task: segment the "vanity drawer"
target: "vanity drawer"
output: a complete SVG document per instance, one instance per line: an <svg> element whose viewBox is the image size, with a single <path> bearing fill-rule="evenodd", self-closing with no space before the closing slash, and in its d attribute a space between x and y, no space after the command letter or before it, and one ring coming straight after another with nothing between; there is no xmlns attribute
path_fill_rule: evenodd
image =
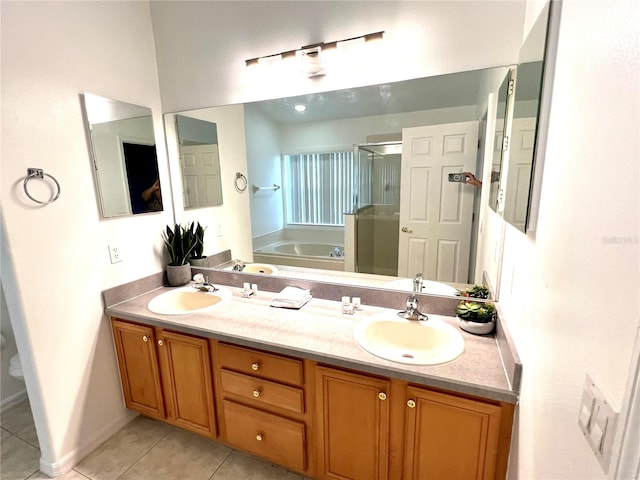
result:
<svg viewBox="0 0 640 480"><path fill-rule="evenodd" d="M285 357L247 348L233 346L221 343L218 346L218 356L221 367L252 375L296 385L303 385L303 364L302 360Z"/></svg>
<svg viewBox="0 0 640 480"><path fill-rule="evenodd" d="M224 419L226 427L226 441L230 444L289 468L301 471L306 470L306 451L305 424L268 413L225 400L224 405Z"/></svg>
<svg viewBox="0 0 640 480"><path fill-rule="evenodd" d="M292 387L284 385L267 380L226 370L221 370L221 386L223 391L240 396L257 404L264 404L279 407L297 413L304 413L304 391L300 388Z"/></svg>

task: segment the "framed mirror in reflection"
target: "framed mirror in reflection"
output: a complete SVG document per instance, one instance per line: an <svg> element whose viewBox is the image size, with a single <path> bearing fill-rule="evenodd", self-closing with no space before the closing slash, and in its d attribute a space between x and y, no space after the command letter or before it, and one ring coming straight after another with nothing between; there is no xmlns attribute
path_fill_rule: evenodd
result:
<svg viewBox="0 0 640 480"><path fill-rule="evenodd" d="M84 103L85 119L89 133L90 143L93 160L97 193L102 215L107 218L159 211L163 210L152 116L149 108L103 97L86 92L82 96Z"/></svg>
<svg viewBox="0 0 640 480"><path fill-rule="evenodd" d="M185 209L190 209L215 206L223 204L220 172L220 164L217 127L215 123L194 118L183 115L175 115L179 149L179 160L182 182L183 203Z"/></svg>

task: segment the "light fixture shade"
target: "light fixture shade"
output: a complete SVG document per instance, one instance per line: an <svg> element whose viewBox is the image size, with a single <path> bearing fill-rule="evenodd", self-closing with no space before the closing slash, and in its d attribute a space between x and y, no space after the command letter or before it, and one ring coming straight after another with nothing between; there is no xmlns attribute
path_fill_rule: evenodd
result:
<svg viewBox="0 0 640 480"><path fill-rule="evenodd" d="M326 74L325 67L322 56L322 46L316 46L299 50L299 56L301 63L301 67L304 74L309 77L324 75Z"/></svg>

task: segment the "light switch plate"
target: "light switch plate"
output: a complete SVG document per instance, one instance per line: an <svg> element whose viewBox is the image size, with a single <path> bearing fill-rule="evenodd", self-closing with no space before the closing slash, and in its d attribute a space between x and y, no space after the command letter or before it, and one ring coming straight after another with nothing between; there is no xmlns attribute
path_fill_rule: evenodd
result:
<svg viewBox="0 0 640 480"><path fill-rule="evenodd" d="M611 402L599 388L591 375L587 373L578 418L578 424L586 439L601 465L604 472L608 473L611 457L611 449L618 417L618 412Z"/></svg>

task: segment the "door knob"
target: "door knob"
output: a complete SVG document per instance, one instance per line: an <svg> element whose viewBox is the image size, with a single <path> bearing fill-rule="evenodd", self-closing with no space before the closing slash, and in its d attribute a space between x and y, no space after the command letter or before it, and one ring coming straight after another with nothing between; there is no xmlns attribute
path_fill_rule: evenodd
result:
<svg viewBox="0 0 640 480"><path fill-rule="evenodd" d="M412 230L409 230L408 227L404 226L401 229L401 231L404 233L413 233Z"/></svg>

